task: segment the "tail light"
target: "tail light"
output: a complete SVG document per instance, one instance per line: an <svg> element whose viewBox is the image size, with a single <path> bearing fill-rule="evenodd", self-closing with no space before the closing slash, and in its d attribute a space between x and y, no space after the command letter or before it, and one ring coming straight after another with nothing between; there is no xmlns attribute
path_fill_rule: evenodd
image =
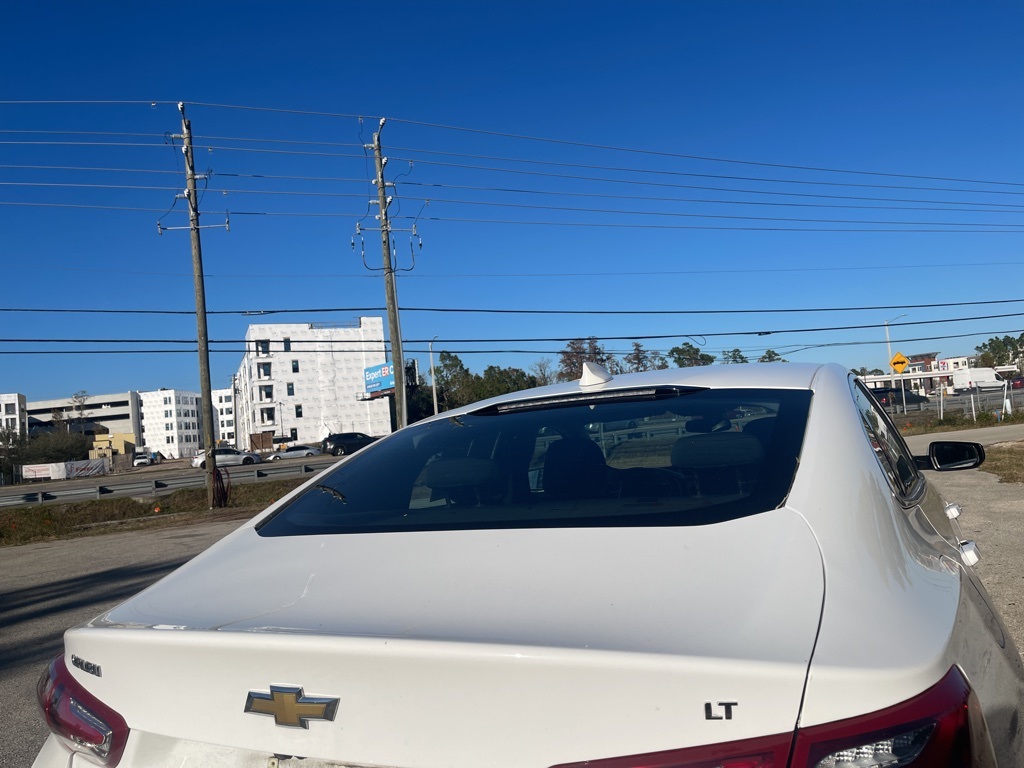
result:
<svg viewBox="0 0 1024 768"><path fill-rule="evenodd" d="M995 765L987 728L976 696L958 667L952 667L940 682L918 696L882 711L841 721L798 730L792 765L810 768L874 768L884 766L888 768L913 768L937 766L963 768L979 768Z"/></svg>
<svg viewBox="0 0 1024 768"><path fill-rule="evenodd" d="M87 754L99 761L100 765L112 768L118 764L126 744L129 730L125 721L119 714L92 695L71 676L62 655L55 658L41 676L37 686L37 697L45 719L51 731L61 739L70 750Z"/></svg>
<svg viewBox="0 0 1024 768"><path fill-rule="evenodd" d="M996 765L987 729L978 700L960 670L954 666L939 683L913 699L872 714L798 730L795 735L789 734L561 765L553 768L965 768L989 768Z"/></svg>

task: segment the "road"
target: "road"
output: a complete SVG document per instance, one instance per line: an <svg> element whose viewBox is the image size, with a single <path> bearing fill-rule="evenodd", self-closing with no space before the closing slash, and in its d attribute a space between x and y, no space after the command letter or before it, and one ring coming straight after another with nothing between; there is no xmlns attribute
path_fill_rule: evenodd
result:
<svg viewBox="0 0 1024 768"><path fill-rule="evenodd" d="M0 550L0 627L0 700L6 726L0 736L0 768L27 768L47 733L35 705L34 685L46 663L61 650L62 632L68 627L87 621L190 559L239 525L235 521L146 531L126 532L80 539L26 545ZM1024 497L1019 486L1000 484L994 476L977 470L928 474L948 501L959 501L965 509L961 521L965 535L977 541L983 557L977 568L1018 647L1024 647L1024 563ZM912 437L908 440L915 453L924 453L930 440L945 439L973 440L987 444L1024 439L1024 424L952 433Z"/></svg>
<svg viewBox="0 0 1024 768"><path fill-rule="evenodd" d="M111 498L127 496L148 497L167 494L186 487L202 487L206 481L204 473L181 460L106 476L28 483L0 487L0 507L29 506L39 504L38 494L45 494L43 503L62 503L102 498ZM307 458L269 461L251 465L235 465L220 468L233 483L244 483L298 476L306 472L317 472L339 460L332 456L316 456Z"/></svg>

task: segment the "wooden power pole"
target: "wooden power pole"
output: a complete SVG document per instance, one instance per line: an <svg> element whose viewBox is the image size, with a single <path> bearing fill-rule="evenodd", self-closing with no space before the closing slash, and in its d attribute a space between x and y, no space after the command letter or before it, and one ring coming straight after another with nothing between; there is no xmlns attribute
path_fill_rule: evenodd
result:
<svg viewBox="0 0 1024 768"><path fill-rule="evenodd" d="M190 121L185 116L184 104L180 102L178 106L182 117L182 135L187 184L185 196L189 209L189 227L191 238L191 250L194 280L200 383L201 390L204 449L206 461L206 484L209 509L223 501L215 494L216 458L213 452L215 445L213 425L213 410L209 358L209 348L205 294L205 287L200 234L199 213Z"/></svg>
<svg viewBox="0 0 1024 768"><path fill-rule="evenodd" d="M391 256L391 231L388 215L389 198L384 177L384 168L387 162L382 153L379 130L373 134L373 148L376 168L378 195L379 215L389 332L395 381L395 405L397 426L402 429L407 423L407 416L404 357L398 309L394 267ZM383 128L386 119L380 118L379 129Z"/></svg>

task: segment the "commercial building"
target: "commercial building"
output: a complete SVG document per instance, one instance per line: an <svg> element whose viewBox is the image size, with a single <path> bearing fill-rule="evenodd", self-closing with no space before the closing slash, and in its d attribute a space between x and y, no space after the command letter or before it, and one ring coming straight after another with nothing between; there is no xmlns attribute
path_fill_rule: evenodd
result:
<svg viewBox="0 0 1024 768"><path fill-rule="evenodd" d="M235 379L237 398L235 406L236 441L240 447L266 450L276 443L316 443L330 433L356 431L378 436L391 433L390 406L386 398L367 399L363 370L386 362L382 317L361 317L349 324L262 324L249 326L245 338L246 351Z"/></svg>
<svg viewBox="0 0 1024 768"><path fill-rule="evenodd" d="M235 412L235 396L233 387L212 390L213 423L214 427L213 434L217 445L223 447L236 447Z"/></svg>
<svg viewBox="0 0 1024 768"><path fill-rule="evenodd" d="M95 395L83 392L65 398L26 402L28 434L52 429L57 421L72 431L79 432L91 437L102 435L116 436L135 445L142 445L142 440L138 393L133 391L119 393Z"/></svg>
<svg viewBox="0 0 1024 768"><path fill-rule="evenodd" d="M0 428L12 430L23 436L27 436L28 428L27 401L25 395L16 393L0 394Z"/></svg>
<svg viewBox="0 0 1024 768"><path fill-rule="evenodd" d="M150 453L160 453L166 458L190 458L202 451L201 396L197 392L168 389L160 390L137 393L141 406L141 445Z"/></svg>

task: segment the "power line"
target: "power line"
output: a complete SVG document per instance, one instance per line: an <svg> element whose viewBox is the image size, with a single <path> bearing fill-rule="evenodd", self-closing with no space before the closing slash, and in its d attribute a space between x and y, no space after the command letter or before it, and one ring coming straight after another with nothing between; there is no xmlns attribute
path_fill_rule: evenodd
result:
<svg viewBox="0 0 1024 768"><path fill-rule="evenodd" d="M841 174L973 184L981 184L1016 187L1024 187L1024 183L1015 182L862 170L757 161L684 153L680 153L535 136L398 118L387 118L393 122L450 131L456 131L533 142L654 157L791 170L808 171L819 173ZM372 116L345 113L201 102L184 102L199 107L363 120ZM1 100L0 105L132 105L147 104L151 106L173 104L177 102L126 100ZM374 121L382 116L373 116ZM248 140L239 138L231 140Z"/></svg>
<svg viewBox="0 0 1024 768"><path fill-rule="evenodd" d="M566 315L704 315L814 313L906 310L998 305L1024 303L1024 298L890 305L870 305L834 307L709 309L600 309L594 310L433 307L402 306L402 312L477 314ZM384 311L385 307L307 307L301 308L206 310L209 315L265 316L277 314L338 313L354 314ZM0 313L90 314L167 315L194 315L194 310L146 310L79 308L38 308L0 307ZM953 320L970 320L979 318L956 318ZM890 324L891 327L904 324Z"/></svg>
<svg viewBox="0 0 1024 768"><path fill-rule="evenodd" d="M522 226L548 226L664 230L820 232L841 233L934 233L993 234L1016 233L1024 230L1013 229L1024 225L983 223L985 224L929 222L862 222L866 224L878 224L886 226L849 228L827 227L721 226L678 224L653 224L613 222L583 222L523 220L480 219L461 217L421 216L416 220L441 222L495 224ZM10 206L166 213L165 209L140 207L21 201L0 201L0 206ZM294 217L303 218L357 218L356 214L331 212L269 211L227 210L230 216ZM836 223L828 220L685 214L661 214L671 216L695 216L701 218L790 222L797 223ZM951 229L908 228L929 226L946 227ZM986 229L982 227L1002 227L1005 229ZM409 220L414 217L394 217ZM860 223L855 220L846 223Z"/></svg>
<svg viewBox="0 0 1024 768"><path fill-rule="evenodd" d="M969 268L1015 266L1024 265L1024 261L971 261L963 262L917 264L854 265L842 266L709 269L638 271L565 272L523 273L465 273L403 274L401 279L509 279L562 278L577 279L581 277L632 277L696 275L774 274L897 270ZM378 279L377 276L360 273L258 273L254 272L236 273L206 272L206 278L229 279L308 279L313 278ZM192 277L186 273L52 266L46 268L53 271L127 275L173 277ZM34 264L24 268L36 269L38 265ZM16 264L7 269L23 268Z"/></svg>
<svg viewBox="0 0 1024 768"><path fill-rule="evenodd" d="M781 179L659 170L636 170L632 172L645 174L760 182L764 183L880 189L900 189L918 191L943 191L964 193L1002 195L1022 195L1024 192L1001 190L972 190L960 188L927 187L917 186L867 184L813 180ZM393 157L393 161L410 162L469 170L478 170L499 173L509 173L522 175L628 184L650 185L661 184L636 180L612 179L505 168L452 163L411 158Z"/></svg>
<svg viewBox="0 0 1024 768"><path fill-rule="evenodd" d="M132 355L149 354L194 354L198 350L194 347L181 349L127 350L122 349L60 350L0 350L0 355L93 355L102 354L117 355L128 354ZM1003 335L1024 334L1024 328L1017 328L935 336L917 337L890 340L892 344L907 344L923 342L942 341L984 336L994 337ZM565 350L538 349L494 348L492 349L466 349L458 350L458 354L463 356L481 354L495 355L500 354L556 355ZM885 340L872 339L866 340L813 344L801 349L787 350L794 344L782 345L777 349L786 350L783 354L795 354L815 348L825 348L845 346L869 346L886 344ZM244 354L251 349L210 349L210 353ZM428 354L429 349L406 349L409 354ZM361 354L361 350L333 350L334 352L347 351ZM632 350L611 351L615 354L626 354ZM769 348L757 347L755 351L763 351ZM434 353L449 351L435 348ZM690 338L684 334L673 338ZM707 350L707 344L700 347ZM634 340L639 340L646 337L638 337Z"/></svg>
<svg viewBox="0 0 1024 768"><path fill-rule="evenodd" d="M762 183L879 189L898 189L918 191L939 191L978 194L1020 195L1024 193L1004 190L976 190L960 188L868 184L811 180L770 178L649 169L632 169L541 161L505 159L509 162L526 162L554 166L575 167L671 177L706 178L739 181L750 181ZM612 179L514 169L451 163L414 158L392 157L393 161L409 162L469 170L478 170L496 173L510 173L544 177L627 184L651 184L655 183L624 179ZM266 154L361 159L360 155L331 152L320 152L212 145L201 145L209 151L242 152ZM49 146L135 147L144 148L163 147L163 144L150 144L139 142L81 142L59 141L4 141L0 145ZM965 183L986 183L1024 187L1024 183L959 180ZM864 172L873 175L907 178L907 175ZM909 177L916 178L958 181L939 177Z"/></svg>
<svg viewBox="0 0 1024 768"><path fill-rule="evenodd" d="M708 338L744 336L765 336L795 333L818 333L882 328L885 324L890 328L966 322L971 321L1021 317L1023 313L1005 313L979 316L910 321L882 324L878 323L800 328L761 329L721 332L697 332L691 331L652 335L603 336L603 340L656 340L678 338L685 336ZM127 343L188 344L195 343L192 339L81 339L67 338L53 339L31 338L0 338L0 343ZM440 343L569 342L581 337L576 335L564 337L484 338L460 338L440 339ZM249 339L210 339L210 344L252 343ZM380 340L342 340L335 343L354 344L377 344ZM313 339L306 340L294 339L290 342L294 345L326 343L321 340ZM403 343L428 343L431 339L403 339Z"/></svg>
<svg viewBox="0 0 1024 768"><path fill-rule="evenodd" d="M456 200L440 198L404 197L411 201L480 206L579 213L595 213L640 216L657 216L816 223L848 223L904 225L1020 227L1024 224L952 222L903 222L833 219L800 219L789 217L761 217L667 211L652 211L536 205L490 201ZM648 198L639 197L631 199L724 204L729 205L761 205L787 207L815 207L884 210L915 210L1018 214L1024 211L1002 210L988 210L980 211L944 208L900 208L889 206L848 206L752 201L684 200L669 198ZM63 182L0 182L0 186L15 187L144 191L174 192L177 187L159 187L143 185L123 185ZM365 193L352 193L286 190L235 189L222 188L213 190L226 194L239 194L364 199ZM366 180L352 180L362 183Z"/></svg>
<svg viewBox="0 0 1024 768"><path fill-rule="evenodd" d="M433 189L442 189L567 197L575 197L663 202L709 203L739 205L758 205L804 207L826 207L860 209L960 211L973 211L1005 213L1024 211L1024 205L962 201L917 200L897 198L820 195L706 187L686 187L699 189L756 194L797 196L803 198L910 203L921 203L950 206L974 206L966 209L957 208L843 205L820 203L795 203L770 201L726 200L718 199L609 194L500 187L488 187L409 181L405 181L402 185Z"/></svg>
<svg viewBox="0 0 1024 768"><path fill-rule="evenodd" d="M0 164L0 168L20 170L51 170L68 171L101 172L137 173L156 174L168 174L179 175L178 171L150 169L97 167L68 166L31 165Z"/></svg>
<svg viewBox="0 0 1024 768"><path fill-rule="evenodd" d="M800 196L804 198L837 199L883 202L927 203L931 205L867 205L740 200L611 194L446 184L407 181L402 184L422 188L582 198L721 205L846 209L890 211L894 210L1006 214L1024 212L1024 205L962 201L908 200L897 198L883 198L767 192L752 190L722 190L747 193ZM177 187L61 182L18 182L4 181L0 186L51 188L83 188L112 190L173 191ZM616 211L605 209L585 209L557 206L532 206L492 201L470 201L439 198L407 197L405 199L440 203L533 208L556 211L591 211L613 213L660 215L700 215L696 214L663 214L655 212ZM312 181L367 184L367 179L335 177L312 177L209 172L209 176L238 178ZM321 192L302 190L221 189L215 191L230 194L254 194L311 197L363 197L363 194ZM176 171L58 166L0 165L0 168L18 169L122 172L176 174Z"/></svg>
<svg viewBox="0 0 1024 768"><path fill-rule="evenodd" d="M397 118L388 118L394 122L455 131L461 131L493 136L576 147L628 153L658 157L704 161L710 162L817 172L902 178L963 183L1004 185L1009 186L1024 186L1024 183L981 180L858 170L753 161L622 147L566 140L546 138L414 121Z"/></svg>

